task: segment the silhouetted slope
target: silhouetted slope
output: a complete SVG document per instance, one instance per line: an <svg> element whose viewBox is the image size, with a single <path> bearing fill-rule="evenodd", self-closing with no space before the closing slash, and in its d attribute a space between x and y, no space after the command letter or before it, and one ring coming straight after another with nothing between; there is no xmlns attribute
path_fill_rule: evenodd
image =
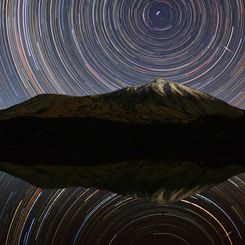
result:
<svg viewBox="0 0 245 245"><path fill-rule="evenodd" d="M157 121L161 122L172 121L189 121L194 120L202 116L215 115L220 115L232 118L242 117L243 111L237 108L231 106L224 102L206 94L179 84L158 79L151 84L126 88L110 93L101 95L81 97L75 97L60 95L39 95L25 102L0 112L0 119L19 117L32 117L55 118L76 117L85 118L104 119L114 121L140 123Z"/></svg>

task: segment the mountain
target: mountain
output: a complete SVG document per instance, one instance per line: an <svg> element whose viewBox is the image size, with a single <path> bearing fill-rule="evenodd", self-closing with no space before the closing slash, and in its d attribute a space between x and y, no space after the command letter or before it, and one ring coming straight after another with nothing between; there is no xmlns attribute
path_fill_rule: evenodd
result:
<svg viewBox="0 0 245 245"><path fill-rule="evenodd" d="M231 106L224 102L206 94L176 83L158 79L150 84L139 86L134 86L122 89L111 93L100 95L81 97L75 97L60 95L39 95L25 102L0 112L0 119L6 119L16 117L31 117L54 118L59 118L74 117L85 118L104 119L113 121L138 123L176 121L190 121L195 120L203 116L216 115L225 116L229 118L237 118L243 116L244 112L237 108Z"/></svg>
<svg viewBox="0 0 245 245"><path fill-rule="evenodd" d="M245 162L245 117L243 111L209 95L176 83L158 79L151 83L141 86L133 86L106 94L82 97L75 97L60 95L39 95L27 101L7 109L0 111L0 169L42 187L52 188L72 186L77 186L105 188L123 194L143 196L154 200L175 201L193 193L223 181L232 176L244 172Z"/></svg>

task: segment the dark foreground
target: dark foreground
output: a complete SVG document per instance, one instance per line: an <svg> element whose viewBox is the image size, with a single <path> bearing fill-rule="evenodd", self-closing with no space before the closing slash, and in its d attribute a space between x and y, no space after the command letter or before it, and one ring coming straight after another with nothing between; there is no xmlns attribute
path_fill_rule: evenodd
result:
<svg viewBox="0 0 245 245"><path fill-rule="evenodd" d="M149 158L154 159L187 160L211 167L217 167L224 166L228 164L245 164L245 119L228 119L220 117L211 117L206 119L204 118L194 122L188 123L166 123L138 124L122 123L100 120L73 118L47 119L43 118L21 118L5 120L0 121L0 160L5 161L9 161L18 163L33 164L33 162L44 164L67 164L67 162L73 165L93 165L123 161L128 160Z"/></svg>
<svg viewBox="0 0 245 245"><path fill-rule="evenodd" d="M228 119L220 117L208 117L189 123L166 123L140 124L120 123L102 120L72 118L54 119L30 118L7 119L0 122L1 143L0 148L0 169L22 178L38 186L50 188L73 186L82 186L86 187L93 186L107 189L124 194L137 195L160 201L174 201L223 181L232 176L244 172L245 160L245 138L244 119Z"/></svg>

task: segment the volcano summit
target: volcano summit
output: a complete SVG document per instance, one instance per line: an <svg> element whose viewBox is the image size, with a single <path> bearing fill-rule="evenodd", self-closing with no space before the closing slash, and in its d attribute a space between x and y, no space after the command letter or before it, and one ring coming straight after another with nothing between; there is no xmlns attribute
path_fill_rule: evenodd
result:
<svg viewBox="0 0 245 245"><path fill-rule="evenodd" d="M0 111L0 119L5 119L21 117L59 118L91 118L111 121L139 123L159 122L192 121L201 117L205 117L213 115L218 116L223 116L229 118L238 118L244 115L243 111L209 95L198 91L177 83L165 81L166 80L158 79L151 83L141 86L134 86L122 89L111 93L93 96L75 97L60 95L45 94L36 96L28 101L4 110Z"/></svg>

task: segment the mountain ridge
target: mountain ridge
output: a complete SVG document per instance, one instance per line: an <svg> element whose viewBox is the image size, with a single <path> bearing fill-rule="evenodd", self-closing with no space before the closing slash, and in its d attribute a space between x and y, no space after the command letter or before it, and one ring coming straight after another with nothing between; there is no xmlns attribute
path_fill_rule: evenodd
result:
<svg viewBox="0 0 245 245"><path fill-rule="evenodd" d="M243 111L209 95L198 91L180 84L161 79L157 79L149 84L138 86L133 86L125 88L105 94L80 97L75 96L44 94L34 97L29 100L4 110L0 110L0 119L5 119L13 117L21 117L25 116L44 117L52 118L57 117L71 117L94 118L125 122L134 121L143 123L153 121L189 121L197 119L202 116L215 115L225 116L231 118L241 117L245 114Z"/></svg>

